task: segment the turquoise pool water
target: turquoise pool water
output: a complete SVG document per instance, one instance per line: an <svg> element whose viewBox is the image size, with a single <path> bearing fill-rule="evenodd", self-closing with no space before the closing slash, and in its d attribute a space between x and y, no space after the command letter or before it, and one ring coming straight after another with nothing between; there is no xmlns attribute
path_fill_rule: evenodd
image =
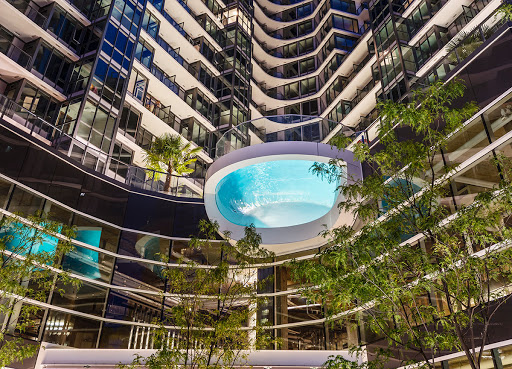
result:
<svg viewBox="0 0 512 369"><path fill-rule="evenodd" d="M218 183L216 189L216 200L217 206L222 215L232 223L243 226L253 224L258 228L271 228L291 226L307 223L317 219L329 212L335 203L338 194L337 189L338 183L330 183L311 173L310 169L315 161L293 160L282 160L255 164L237 170L229 174Z"/></svg>

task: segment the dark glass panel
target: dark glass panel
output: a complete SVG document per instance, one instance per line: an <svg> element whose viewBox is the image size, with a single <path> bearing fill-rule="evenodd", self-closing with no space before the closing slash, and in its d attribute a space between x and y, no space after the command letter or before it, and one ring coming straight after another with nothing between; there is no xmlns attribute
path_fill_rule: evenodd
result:
<svg viewBox="0 0 512 369"><path fill-rule="evenodd" d="M7 205L7 201L11 190L12 184L2 179L0 179L0 207L5 209Z"/></svg>
<svg viewBox="0 0 512 369"><path fill-rule="evenodd" d="M7 209L11 212L18 212L24 215L33 215L36 211L41 210L43 199L17 186L15 188Z"/></svg>
<svg viewBox="0 0 512 369"><path fill-rule="evenodd" d="M19 176L19 181L42 193L47 194L52 180L55 167L58 159L52 155L49 154L44 150L33 145L31 145L24 160L23 167Z"/></svg>
<svg viewBox="0 0 512 369"><path fill-rule="evenodd" d="M57 344L64 346L69 346L77 348L95 348L101 322L61 312L55 311L51 311L45 326L44 341Z"/></svg>
<svg viewBox="0 0 512 369"><path fill-rule="evenodd" d="M133 330L133 326L122 324L104 323L102 328L102 332L99 346L100 348L119 349L127 349L128 347L130 334Z"/></svg>
<svg viewBox="0 0 512 369"><path fill-rule="evenodd" d="M119 249L119 253L122 254L150 260L160 261L169 255L170 240L154 236L127 231L123 231L121 237Z"/></svg>
<svg viewBox="0 0 512 369"><path fill-rule="evenodd" d="M109 226L101 222L80 215L76 215L73 224L77 229L77 239L90 245L96 247L113 252L117 251L118 244L120 233L119 229ZM86 233L82 235L78 234L82 230ZM91 232L85 232L86 231L95 231L95 233Z"/></svg>
<svg viewBox="0 0 512 369"><path fill-rule="evenodd" d="M24 162L25 156L28 150L28 142L15 134L6 130L5 128L0 128L0 165L1 173L10 177L17 179Z"/></svg>
<svg viewBox="0 0 512 369"><path fill-rule="evenodd" d="M74 208L76 205L80 196L82 184L84 179L85 173L61 160L57 160L55 169L51 185L47 194L52 198Z"/></svg>
<svg viewBox="0 0 512 369"><path fill-rule="evenodd" d="M115 186L97 178L87 175L82 188L84 195L80 197L78 204L77 209L84 212L95 216L99 218L118 225L122 224L127 200L127 193L122 188Z"/></svg>
<svg viewBox="0 0 512 369"><path fill-rule="evenodd" d="M189 237L193 235L197 235L198 231L197 227L200 220L203 219L208 220L206 213L205 208L203 203L198 202L197 204L189 203L176 203L176 215L174 221L174 228L172 236L177 237Z"/></svg>
<svg viewBox="0 0 512 369"><path fill-rule="evenodd" d="M52 305L61 307L72 310L94 315L101 316L103 312L107 292L106 288L97 286L84 282L78 288L70 284L71 283L64 284L60 282L55 287L62 292L53 294Z"/></svg>
<svg viewBox="0 0 512 369"><path fill-rule="evenodd" d="M168 201L138 194L130 194L128 205L126 211L126 216L124 222L124 227L172 236L173 219L175 216L175 211L176 203L172 201ZM193 218L188 221L194 222Z"/></svg>

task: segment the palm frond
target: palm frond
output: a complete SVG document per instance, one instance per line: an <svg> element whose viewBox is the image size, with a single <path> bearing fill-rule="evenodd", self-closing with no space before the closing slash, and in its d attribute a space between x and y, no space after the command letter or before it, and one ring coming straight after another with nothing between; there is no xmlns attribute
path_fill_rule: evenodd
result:
<svg viewBox="0 0 512 369"><path fill-rule="evenodd" d="M184 166L187 166L197 161L197 158L192 158L188 160L183 163Z"/></svg>
<svg viewBox="0 0 512 369"><path fill-rule="evenodd" d="M180 174L188 174L194 172L194 169L187 167L185 167L180 170Z"/></svg>
<svg viewBox="0 0 512 369"><path fill-rule="evenodd" d="M179 135L164 134L163 136L157 137L149 148L144 153L144 159L147 168L162 172L170 171L175 172L180 175L195 171L187 166L197 161L196 155L202 150L202 147L191 148L191 142L183 143L182 137Z"/></svg>
<svg viewBox="0 0 512 369"><path fill-rule="evenodd" d="M199 147L195 148L189 151L191 152L188 152L192 155L196 155L200 153L203 149L203 147Z"/></svg>

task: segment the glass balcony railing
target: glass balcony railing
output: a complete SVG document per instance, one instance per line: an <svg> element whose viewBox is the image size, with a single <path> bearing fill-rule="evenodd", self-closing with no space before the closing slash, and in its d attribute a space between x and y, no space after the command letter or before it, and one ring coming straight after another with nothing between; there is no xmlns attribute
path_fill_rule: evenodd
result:
<svg viewBox="0 0 512 369"><path fill-rule="evenodd" d="M58 18L54 14L51 20L48 16L40 12L40 10L29 4L29 2L25 0L7 0L11 5L41 28L42 30L46 32L76 53L79 53L79 46L80 44L74 36L76 32L80 32L82 28L76 24L77 22L72 22L69 20L75 18L67 12L60 9L57 9ZM55 20L60 18L59 22ZM65 22L61 21L66 18Z"/></svg>
<svg viewBox="0 0 512 369"><path fill-rule="evenodd" d="M202 116L207 120L211 121L212 117L206 116L204 111L199 110L195 108L193 101L190 97L190 93L182 88L175 80L175 76L170 76L164 71L159 67L155 64L153 62L149 68L145 65L141 63L141 65L145 68L167 87L169 89L188 105L198 112ZM212 102L208 100L209 104Z"/></svg>
<svg viewBox="0 0 512 369"><path fill-rule="evenodd" d="M216 95L216 91L212 86L208 86L204 84L204 82L200 79L198 77L200 74L198 70L184 59L178 52L179 49L174 48L158 35L155 37L149 33L147 34L154 39L161 47L181 65L197 80L207 88L211 92ZM204 66L203 67L209 75L213 76L213 72Z"/></svg>
<svg viewBox="0 0 512 369"><path fill-rule="evenodd" d="M492 14L479 25L466 34L462 32L461 37L454 36L451 42L444 46L445 50L448 51L447 55L440 59L430 71L430 72L415 82L416 87L420 88L428 85L439 79L444 79L449 75L451 71L455 69L460 65L478 49L498 31L503 25L507 23L505 19L497 18ZM430 59L425 60L424 64Z"/></svg>
<svg viewBox="0 0 512 369"><path fill-rule="evenodd" d="M10 4L43 29L46 29L49 21L47 17L39 12L37 9L32 6L27 2L23 1L7 0Z"/></svg>
<svg viewBox="0 0 512 369"><path fill-rule="evenodd" d="M156 9L160 11L160 12L164 17L174 28L178 30L178 31L187 41L193 45L197 44L196 43L192 37L186 33L186 32L181 24L175 21L170 14L165 11L158 0L149 0L150 3L154 5Z"/></svg>
<svg viewBox="0 0 512 369"><path fill-rule="evenodd" d="M68 156L71 148L77 146L88 154L83 156L81 164L92 169L99 157L106 165L97 166L99 172L115 180L138 189L157 192L177 197L196 198L203 198L204 178L197 178L173 175L171 177L171 185L168 190L164 190L164 183L168 174L137 166L122 161L106 154L93 146L85 144L64 132L58 127L46 121L4 96L0 94L0 118L6 122L18 126L22 126L26 132L67 156Z"/></svg>
<svg viewBox="0 0 512 369"><path fill-rule="evenodd" d="M190 8L187 4L187 1L183 0L178 0L178 3L190 14L192 14L192 12Z"/></svg>
<svg viewBox="0 0 512 369"><path fill-rule="evenodd" d="M31 65L32 57L20 48L16 46L9 40L1 36L0 37L0 53L2 53L22 67L26 69Z"/></svg>
<svg viewBox="0 0 512 369"><path fill-rule="evenodd" d="M327 138L334 128L341 126L340 134L351 136L355 133L351 128L344 126L337 122L320 117L289 114L291 115L280 115L263 117L248 121L236 126L225 132L223 136L218 140L216 147L216 158L245 147L269 142L286 141L322 142Z"/></svg>

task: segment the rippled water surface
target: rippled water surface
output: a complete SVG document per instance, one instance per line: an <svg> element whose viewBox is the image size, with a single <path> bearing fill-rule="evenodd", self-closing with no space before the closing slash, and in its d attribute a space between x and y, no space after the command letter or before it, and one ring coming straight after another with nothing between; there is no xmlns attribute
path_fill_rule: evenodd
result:
<svg viewBox="0 0 512 369"><path fill-rule="evenodd" d="M281 160L255 164L237 170L229 174L218 183L216 190L216 200L219 210L226 219L235 224L245 226L253 224L258 228L270 228L291 226L307 223L317 219L328 213L335 203L338 194L336 190L338 183L330 183L310 172L313 161L295 160Z"/></svg>

